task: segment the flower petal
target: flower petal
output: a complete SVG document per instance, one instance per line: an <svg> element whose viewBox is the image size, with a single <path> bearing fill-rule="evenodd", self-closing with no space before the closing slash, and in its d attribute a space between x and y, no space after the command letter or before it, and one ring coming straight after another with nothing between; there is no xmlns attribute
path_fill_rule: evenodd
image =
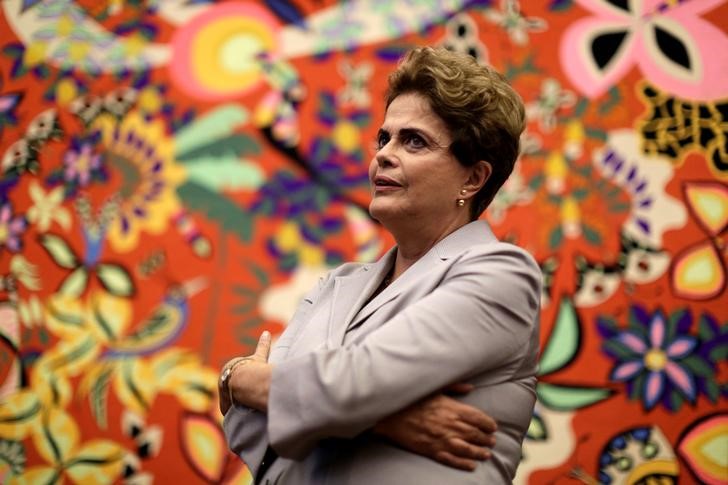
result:
<svg viewBox="0 0 728 485"><path fill-rule="evenodd" d="M696 385L694 377L681 366L673 362L668 362L665 367L665 371L671 383L677 387L691 402L694 402L696 393Z"/></svg>
<svg viewBox="0 0 728 485"><path fill-rule="evenodd" d="M645 383L644 394L644 404L646 409L648 410L654 407L663 393L665 386L665 376L660 372L650 372Z"/></svg>
<svg viewBox="0 0 728 485"><path fill-rule="evenodd" d="M619 381L621 382L630 380L636 376L640 372L645 368L642 361L636 360L622 363L616 366L612 371L610 377L611 380Z"/></svg>
<svg viewBox="0 0 728 485"><path fill-rule="evenodd" d="M691 336L682 336L677 338L671 343L670 343L666 350L667 355L672 359L679 359L685 357L693 351L697 344L697 340Z"/></svg>
<svg viewBox="0 0 728 485"><path fill-rule="evenodd" d="M652 348L661 349L663 348L665 338L666 326L665 320L663 315L659 312L654 315L650 324L650 328L649 333L650 343Z"/></svg>
<svg viewBox="0 0 728 485"><path fill-rule="evenodd" d="M647 350L647 345L642 339L630 332L623 332L618 335L617 340L634 352L638 354L644 354Z"/></svg>

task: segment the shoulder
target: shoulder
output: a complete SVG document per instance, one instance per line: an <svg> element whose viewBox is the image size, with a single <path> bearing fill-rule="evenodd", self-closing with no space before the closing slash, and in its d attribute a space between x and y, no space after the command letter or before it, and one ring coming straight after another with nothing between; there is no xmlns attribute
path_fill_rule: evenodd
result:
<svg viewBox="0 0 728 485"><path fill-rule="evenodd" d="M468 248L462 252L461 257L462 261L493 261L498 260L504 263L509 263L515 265L513 266L528 268L540 274L541 272L539 265L531 254L523 248L513 244L499 241L477 244Z"/></svg>

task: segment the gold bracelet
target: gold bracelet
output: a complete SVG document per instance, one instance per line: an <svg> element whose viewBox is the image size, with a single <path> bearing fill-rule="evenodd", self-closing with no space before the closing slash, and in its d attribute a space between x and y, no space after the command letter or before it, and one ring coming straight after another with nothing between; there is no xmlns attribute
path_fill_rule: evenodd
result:
<svg viewBox="0 0 728 485"><path fill-rule="evenodd" d="M223 388L227 388L229 395L231 405L235 403L233 396L232 388L229 384L233 372L235 368L242 364L246 363L252 359L252 357L241 357L233 362L233 363L224 369L220 379Z"/></svg>

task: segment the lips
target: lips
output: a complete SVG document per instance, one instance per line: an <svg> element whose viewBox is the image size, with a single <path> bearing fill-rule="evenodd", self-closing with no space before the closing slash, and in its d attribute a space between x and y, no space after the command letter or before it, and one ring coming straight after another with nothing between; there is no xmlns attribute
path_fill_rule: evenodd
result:
<svg viewBox="0 0 728 485"><path fill-rule="evenodd" d="M393 179L392 178L380 175L377 175L373 180L373 185L377 188L389 188L402 187L402 184Z"/></svg>

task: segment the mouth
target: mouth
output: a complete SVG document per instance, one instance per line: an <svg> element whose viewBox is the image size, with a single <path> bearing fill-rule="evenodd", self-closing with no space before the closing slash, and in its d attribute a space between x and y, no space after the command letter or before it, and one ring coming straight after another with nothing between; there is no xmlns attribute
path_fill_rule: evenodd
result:
<svg viewBox="0 0 728 485"><path fill-rule="evenodd" d="M375 191L383 191L401 188L402 184L391 178L384 176L378 175L373 180L373 187Z"/></svg>

